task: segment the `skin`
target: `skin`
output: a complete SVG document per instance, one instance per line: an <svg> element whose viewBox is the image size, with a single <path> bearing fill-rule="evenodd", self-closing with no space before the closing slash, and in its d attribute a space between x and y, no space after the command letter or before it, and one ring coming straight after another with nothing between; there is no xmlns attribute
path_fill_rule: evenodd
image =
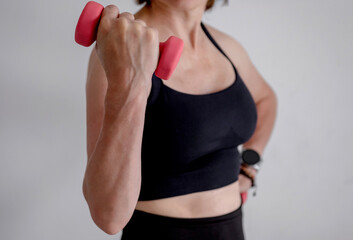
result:
<svg viewBox="0 0 353 240"><path fill-rule="evenodd" d="M119 13L118 9L111 5L105 8L98 31L96 47L92 51L89 62L86 87L87 113L87 151L88 159L83 186L83 192L93 220L102 230L109 234L115 234L121 231L130 219L135 208L143 211L165 216L189 218L218 216L231 212L241 205L240 193L249 190L252 181L240 174L238 181L217 189L150 201L137 201L141 185L141 145L146 103L151 87L151 77L156 66L158 58L158 43L173 35L184 40L184 48L180 61L171 78L162 83L178 91L193 94L205 94L220 91L233 83L235 75L230 63L215 47L201 29L200 24L207 0L178 0L153 0L151 7L144 7L134 15L127 13ZM242 147L255 149L262 155L275 123L277 100L274 92L255 68L245 50L237 40L206 24L207 28L234 64L256 103L258 115L258 122L254 134ZM256 170L249 167L251 174L256 176Z"/></svg>
<svg viewBox="0 0 353 240"><path fill-rule="evenodd" d="M178 91L194 94L201 94L219 91L231 85L235 78L233 69L228 61L213 45L204 33L199 24L204 12L205 1L153 1L152 6L143 8L135 14L135 18L144 20L148 25L158 29L160 37L160 41L164 41L171 35L182 38L185 43L182 57L170 80L164 82L164 84ZM206 217L215 216L231 212L240 206L241 202L239 193L246 191L251 187L251 181L240 173L239 180L227 186L218 189L190 194L164 199L148 201L139 201L136 208L151 213L176 217ZM253 97L260 113L259 123L253 137L247 143L243 144L244 147L256 149L261 156L274 124L275 98L273 91L254 67L243 47L234 39L210 26L206 25L207 28L234 63ZM256 170L250 167L251 174L256 176ZM268 113L272 114L265 116L261 113ZM214 64L216 61L219 65Z"/></svg>

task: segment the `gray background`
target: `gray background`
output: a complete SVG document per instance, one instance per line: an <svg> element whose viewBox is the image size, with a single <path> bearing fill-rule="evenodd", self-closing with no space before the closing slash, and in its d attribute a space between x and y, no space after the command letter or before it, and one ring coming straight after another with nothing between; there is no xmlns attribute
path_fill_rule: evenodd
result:
<svg viewBox="0 0 353 240"><path fill-rule="evenodd" d="M278 115L274 131L264 153L265 164L258 176L258 192L256 197L250 196L243 209L245 235L247 239L300 239L311 240L352 239L353 163L352 153L353 133L352 123L353 29L352 0L308 0L304 1L282 0L260 0L244 1L236 0L223 8L220 3L210 12L204 16L204 21L229 34L242 43L260 72L275 91L279 100ZM39 0L29 1L3 1L0 10L1 47L0 77L0 239L8 240L17 239L120 239L120 235L110 236L101 231L93 222L82 194L81 187L86 162L85 83L87 64L90 50L76 44L73 39L75 26L79 15L86 1L63 0L59 1ZM124 11L135 12L139 7L132 0L126 1L99 1L104 5L114 3Z"/></svg>

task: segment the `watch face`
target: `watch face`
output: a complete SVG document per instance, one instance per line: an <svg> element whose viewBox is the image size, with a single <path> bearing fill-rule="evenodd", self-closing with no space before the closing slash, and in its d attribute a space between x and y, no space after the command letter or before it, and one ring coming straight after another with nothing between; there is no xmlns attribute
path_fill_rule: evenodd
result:
<svg viewBox="0 0 353 240"><path fill-rule="evenodd" d="M260 161L260 157L259 154L255 151L250 149L246 149L246 150L242 152L242 158L245 163L249 165L253 165L259 162Z"/></svg>

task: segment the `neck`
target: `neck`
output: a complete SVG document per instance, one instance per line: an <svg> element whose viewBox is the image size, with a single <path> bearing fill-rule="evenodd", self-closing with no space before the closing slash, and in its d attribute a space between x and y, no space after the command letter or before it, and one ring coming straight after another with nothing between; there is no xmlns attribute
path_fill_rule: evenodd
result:
<svg viewBox="0 0 353 240"><path fill-rule="evenodd" d="M180 1L160 1L154 0L150 6L145 6L139 11L135 14L135 18L144 20L148 26L158 29L160 40L164 41L172 35L181 38L184 42L184 47L186 47L195 50L198 48L199 44L200 36L202 30L200 25L204 11L206 3L202 3L197 5L191 6L187 6L177 3Z"/></svg>

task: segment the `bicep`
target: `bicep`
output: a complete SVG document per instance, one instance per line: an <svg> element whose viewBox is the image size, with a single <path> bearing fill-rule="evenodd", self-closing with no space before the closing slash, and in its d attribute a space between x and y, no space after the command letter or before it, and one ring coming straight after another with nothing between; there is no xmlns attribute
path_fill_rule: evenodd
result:
<svg viewBox="0 0 353 240"><path fill-rule="evenodd" d="M89 59L87 74L86 87L86 123L87 131L86 135L87 139L87 159L89 159L91 155L94 150L96 143L99 137L103 121L104 113L104 103L107 87L108 86L105 72L101 64L96 52L95 48L93 48Z"/></svg>

